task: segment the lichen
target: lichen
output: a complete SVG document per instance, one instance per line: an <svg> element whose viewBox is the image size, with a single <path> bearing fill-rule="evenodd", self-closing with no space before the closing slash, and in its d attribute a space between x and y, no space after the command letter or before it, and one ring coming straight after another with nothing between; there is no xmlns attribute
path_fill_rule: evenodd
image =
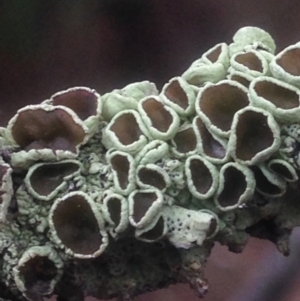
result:
<svg viewBox="0 0 300 301"><path fill-rule="evenodd" d="M82 300L87 296L105 299L117 297L121 300L129 300L140 294L167 286L172 283L187 282L202 297L207 290L207 282L204 278L205 263L216 241L227 246L231 252L242 252L250 235L271 240L285 256L289 253L288 240L293 228L300 225L300 116L299 88L300 66L299 44L292 45L276 55L273 38L262 29L247 26L236 33L231 44L219 43L208 50L179 76L173 78L159 91L153 83L147 81L134 83L101 96L95 90L85 87L76 87L58 92L39 105L30 105L19 110L6 127L0 130L0 298L8 299L38 301L56 294L62 300Z"/></svg>

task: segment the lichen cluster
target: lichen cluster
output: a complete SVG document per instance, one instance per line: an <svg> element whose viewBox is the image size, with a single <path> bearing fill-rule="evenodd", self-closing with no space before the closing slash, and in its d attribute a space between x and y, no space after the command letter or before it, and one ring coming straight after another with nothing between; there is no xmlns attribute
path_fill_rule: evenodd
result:
<svg viewBox="0 0 300 301"><path fill-rule="evenodd" d="M173 78L159 91L154 84L147 81L135 83L101 96L94 89L78 87L59 92L37 105L29 105L19 110L6 127L1 129L0 193L0 280L7 290L0 297L8 299L19 298L34 301L55 295L61 300L82 300L86 296L108 299L116 296L123 300L128 300L136 295L178 282L189 282L200 297L206 292L207 284L203 276L204 264L215 242L227 245L232 252L241 252L251 234L274 242L282 253L289 254L288 239L292 229L300 223L299 189L300 151L300 44L291 45L275 56L275 44L271 36L260 28L246 27L235 33L232 44L221 43L208 50L180 76Z"/></svg>

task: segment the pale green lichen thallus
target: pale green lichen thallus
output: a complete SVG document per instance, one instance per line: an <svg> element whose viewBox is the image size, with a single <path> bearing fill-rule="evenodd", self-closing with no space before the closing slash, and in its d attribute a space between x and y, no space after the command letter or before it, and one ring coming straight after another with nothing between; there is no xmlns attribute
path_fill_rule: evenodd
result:
<svg viewBox="0 0 300 301"><path fill-rule="evenodd" d="M39 104L22 107L0 132L1 157L0 162L0 279L10 293L21 300L40 301L45 297L58 296L63 300L83 300L85 296L106 299L117 297L128 300L141 293L161 288L177 282L189 282L200 296L208 289L203 276L205 262L215 242L227 245L232 252L241 252L250 235L271 239L282 253L288 254L288 238L293 228L300 223L299 181L300 159L300 44L291 45L279 53L275 53L276 46L270 34L256 27L244 27L235 33L232 44L222 42L209 49L179 76L173 78L160 90L150 81L137 82L103 95L88 87L75 87L57 93Z"/></svg>

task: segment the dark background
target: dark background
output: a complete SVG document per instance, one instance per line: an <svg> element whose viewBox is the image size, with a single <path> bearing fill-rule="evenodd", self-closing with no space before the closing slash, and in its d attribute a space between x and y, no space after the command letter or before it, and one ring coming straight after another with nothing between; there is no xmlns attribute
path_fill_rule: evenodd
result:
<svg viewBox="0 0 300 301"><path fill-rule="evenodd" d="M24 105L38 103L60 90L77 85L93 87L101 94L130 83L147 79L156 83L159 88L172 77L180 74L207 49L220 42L231 42L231 37L240 27L248 25L261 27L271 33L277 43L279 50L300 40L300 0L283 1L222 0L99 0L95 1L83 0L40 1L14 0L0 0L0 126L5 126L16 110ZM292 256L287 259L277 252L272 243L252 239L242 255L230 254L225 247L216 246L209 260L206 274L210 281L210 291L205 301L300 301L300 293L296 286L300 279L298 269L300 232L293 234ZM197 299L186 285L179 285L136 298L137 301L163 300L182 301L193 301Z"/></svg>
<svg viewBox="0 0 300 301"><path fill-rule="evenodd" d="M160 87L173 76L180 75L189 65L194 60L210 47L221 41L230 42L232 36L241 26L252 25L262 27L273 35L280 49L300 39L299 27L300 5L298 0L278 1L228 0L224 1L208 0L76 0L45 1L30 0L0 0L0 88L1 94L0 125L4 125L13 111L25 104L40 102L57 91L76 85L83 85L95 88L102 94L115 88L119 88L129 83L146 79L153 81Z"/></svg>

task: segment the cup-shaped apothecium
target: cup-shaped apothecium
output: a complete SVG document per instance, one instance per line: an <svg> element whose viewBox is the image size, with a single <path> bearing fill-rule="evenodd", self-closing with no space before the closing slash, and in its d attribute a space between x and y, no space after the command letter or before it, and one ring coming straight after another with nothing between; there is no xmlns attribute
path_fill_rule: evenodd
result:
<svg viewBox="0 0 300 301"><path fill-rule="evenodd" d="M12 143L19 147L20 151L14 152L11 157L12 165L17 167L26 168L34 162L39 160L46 161L55 161L67 158L72 158L76 156L79 150L79 147L87 141L87 135L88 129L74 112L69 108L61 106L55 106L44 104L38 105L30 105L20 109L17 113L9 122L7 129L9 137Z"/></svg>
<svg viewBox="0 0 300 301"><path fill-rule="evenodd" d="M135 162L133 157L129 154L125 152L119 151L112 151L107 154L108 163L110 164L113 174L113 178L115 189L119 194L128 195L135 187Z"/></svg>
<svg viewBox="0 0 300 301"><path fill-rule="evenodd" d="M123 196L117 193L111 192L106 195L103 200L102 213L105 220L109 225L109 232L112 237L116 237L127 229L129 222L128 218L129 218L128 204L127 199Z"/></svg>
<svg viewBox="0 0 300 301"><path fill-rule="evenodd" d="M26 250L22 255L17 264L13 269L14 280L17 287L28 300L35 300L42 299L42 296L46 296L52 293L56 284L63 274L63 262L54 249L48 246L35 246Z"/></svg>
<svg viewBox="0 0 300 301"><path fill-rule="evenodd" d="M266 160L276 151L277 151L280 145L280 130L279 126L272 115L268 111L253 107L246 107L235 114L231 129L228 145L228 150L235 161L248 165L253 165Z"/></svg>
<svg viewBox="0 0 300 301"><path fill-rule="evenodd" d="M300 46L299 41L297 44L289 46L276 55L270 64L270 69L274 77L287 83L300 87Z"/></svg>
<svg viewBox="0 0 300 301"><path fill-rule="evenodd" d="M228 80L225 80L215 84L208 83L199 93L195 104L197 113L203 121L213 132L222 137L228 137L230 133L230 130L234 115L239 110L249 105L249 101L246 88L239 83Z"/></svg>
<svg viewBox="0 0 300 301"><path fill-rule="evenodd" d="M49 223L51 235L51 239L58 245L64 248L65 252L70 255L77 258L94 258L102 254L108 245L108 237L107 233L104 229L104 220L95 203L87 194L79 191L70 193L61 198L57 199L52 206L49 215Z"/></svg>
<svg viewBox="0 0 300 301"><path fill-rule="evenodd" d="M129 220L132 226L139 228L143 228L149 225L157 214L159 213L161 208L163 204L163 195L161 191L154 188L152 189L136 190L131 193L128 198L129 204Z"/></svg>
<svg viewBox="0 0 300 301"><path fill-rule="evenodd" d="M193 88L181 77L177 77L172 79L164 86L160 95L161 99L165 104L173 109L181 116L189 116L194 113L195 108L194 107L195 100L196 98L196 94Z"/></svg>
<svg viewBox="0 0 300 301"><path fill-rule="evenodd" d="M62 160L64 161L49 163L37 163L31 166L28 171L25 177L24 182L28 191L34 198L47 201L54 198L58 193L66 188L67 184L67 180L79 174L81 169L81 164L76 160Z"/></svg>
<svg viewBox="0 0 300 301"><path fill-rule="evenodd" d="M82 120L89 130L89 136L96 132L98 126L101 119L102 107L102 100L99 94L93 89L86 87L74 87L66 90L60 91L51 96L49 100L44 101L43 103L50 104L54 106L63 106L69 108L76 113L78 117Z"/></svg>
<svg viewBox="0 0 300 301"><path fill-rule="evenodd" d="M148 164L146 165L141 165L137 168L136 177L136 182L139 187L144 189L151 188L156 188L164 192L170 185L171 181L169 176L167 172L162 168L157 165L153 164Z"/></svg>
<svg viewBox="0 0 300 301"><path fill-rule="evenodd" d="M283 195L286 191L287 187L285 179L281 176L269 169L265 163L262 163L251 167L252 170L254 174L256 181L256 191L263 195L270 197L278 197Z"/></svg>
<svg viewBox="0 0 300 301"><path fill-rule="evenodd" d="M159 97L154 96L150 97L147 97L141 100L138 105L138 110L141 116L143 121L147 127L150 134L154 139L167 140L172 139L176 133L179 127L180 123L180 119L178 115L175 110L170 107L163 104L162 100Z"/></svg>
<svg viewBox="0 0 300 301"><path fill-rule="evenodd" d="M230 61L231 65L234 70L239 71L247 75L254 77L265 75L269 72L269 64L267 60L259 51L251 50L250 51L237 53L232 56Z"/></svg>
<svg viewBox="0 0 300 301"><path fill-rule="evenodd" d="M185 163L185 172L187 180L187 185L189 190L193 196L199 199L206 199L211 197L215 192L218 186L218 171L216 167L210 162L206 159L198 155L195 155L188 158Z"/></svg>
<svg viewBox="0 0 300 301"><path fill-rule="evenodd" d="M152 222L147 226L143 228L136 228L135 231L135 237L139 240L146 242L155 242L161 239L166 236L168 230L167 223L164 218L161 212L154 217L154 218Z"/></svg>
<svg viewBox="0 0 300 301"><path fill-rule="evenodd" d="M125 151L129 153L136 153L148 143L147 134L147 130L143 122L141 117L137 111L131 110L125 110L115 115L110 122L106 127L103 133L103 137L102 142L106 147L108 149L115 148L121 151Z"/></svg>
<svg viewBox="0 0 300 301"><path fill-rule="evenodd" d="M300 121L300 94L299 90L295 87L276 79L269 77L259 77L251 82L249 88L249 92L251 103L255 106L264 109L272 114L275 118L277 120L288 124L298 122Z"/></svg>
<svg viewBox="0 0 300 301"><path fill-rule="evenodd" d="M172 140L171 139L172 146L171 150L176 157L186 157L192 155L196 153L198 149L197 141L197 137L195 131L195 130L192 124L188 124L190 125L183 125L178 131Z"/></svg>
<svg viewBox="0 0 300 301"><path fill-rule="evenodd" d="M194 130L196 134L197 140L197 146L202 156L210 161L215 164L220 164L225 162L229 160L229 155L227 149L227 141L224 139L217 136L216 134L212 133L199 116L196 116L193 120L193 124Z"/></svg>
<svg viewBox="0 0 300 301"><path fill-rule="evenodd" d="M255 179L252 171L247 167L235 162L229 162L222 166L220 170L219 181L219 186L216 194L215 195L215 200L216 206L220 209L224 211L232 210L236 208L245 203L252 198L255 190Z"/></svg>
<svg viewBox="0 0 300 301"><path fill-rule="evenodd" d="M284 160L280 159L273 159L268 162L268 168L273 172L282 177L288 182L293 182L298 180L298 176L296 171L294 167L291 164Z"/></svg>

